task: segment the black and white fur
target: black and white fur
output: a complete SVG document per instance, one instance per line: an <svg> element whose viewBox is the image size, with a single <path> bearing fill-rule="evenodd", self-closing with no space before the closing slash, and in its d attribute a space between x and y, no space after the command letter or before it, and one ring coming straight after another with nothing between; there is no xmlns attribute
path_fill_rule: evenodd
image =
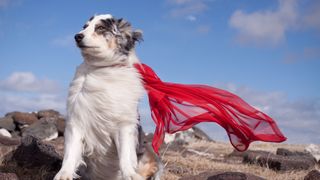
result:
<svg viewBox="0 0 320 180"><path fill-rule="evenodd" d="M86 164L88 168L90 179L96 180L101 179L116 180L120 179L131 180L147 179L141 173L146 166L145 162L151 162L148 156L141 158L148 161L139 161L136 150L138 143L138 136L137 127L139 123L137 110L139 101L144 91L143 85L140 78L140 75L133 66L134 63L140 63L135 54L134 47L137 42L142 39L142 33L139 31L133 31L130 24L126 21L122 19L116 19L109 14L104 15L97 15L93 17L84 25L83 30L76 34L75 39L84 59L83 63L77 67L76 74L70 85L67 106L67 118L65 134L65 151L62 167L55 177L54 180L70 180L77 177L77 170L80 165ZM159 172L159 164L155 163L151 167L153 175Z"/></svg>

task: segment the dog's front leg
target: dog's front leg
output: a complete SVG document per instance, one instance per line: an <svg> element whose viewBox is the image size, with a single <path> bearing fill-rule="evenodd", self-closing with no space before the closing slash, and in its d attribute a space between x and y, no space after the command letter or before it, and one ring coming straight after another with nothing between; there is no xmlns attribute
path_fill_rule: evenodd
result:
<svg viewBox="0 0 320 180"><path fill-rule="evenodd" d="M62 166L60 170L55 177L54 180L73 180L71 179L76 178L79 176L75 173L79 165L83 162L82 159L82 154L83 148L82 137L80 133L80 131L77 127L73 126L69 123L66 124L65 137L65 145L63 162Z"/></svg>
<svg viewBox="0 0 320 180"><path fill-rule="evenodd" d="M124 124L126 125L121 125L120 129L116 136L116 140L115 140L118 152L120 169L122 174L123 179L128 180L144 180L144 178L138 174L136 173L137 163L136 144L137 146L137 125L135 124Z"/></svg>

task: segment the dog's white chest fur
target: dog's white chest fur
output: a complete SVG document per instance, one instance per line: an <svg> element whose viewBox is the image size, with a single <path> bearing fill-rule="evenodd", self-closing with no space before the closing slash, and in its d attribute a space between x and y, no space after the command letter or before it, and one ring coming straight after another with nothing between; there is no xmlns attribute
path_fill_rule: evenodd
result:
<svg viewBox="0 0 320 180"><path fill-rule="evenodd" d="M81 64L78 68L74 79L70 85L68 101L68 110L69 120L76 122L71 122L87 128L89 127L94 129L94 132L98 135L109 134L119 129L119 126L124 123L137 123L137 117L135 119L136 121L132 122L132 116L137 116L137 103L143 92L143 89L139 75L133 67L127 67L111 68L107 67L103 68L94 68L86 66L86 64ZM84 134L84 136L91 136L88 134ZM84 137L87 138L94 138L92 137Z"/></svg>
<svg viewBox="0 0 320 180"><path fill-rule="evenodd" d="M104 67L94 68L85 64L81 64L77 69L76 75L70 85L68 101L68 120L71 125L72 126L82 130L81 135L84 141L85 145L84 151L89 154L87 163L91 163L92 170L97 171L92 174L106 176L103 172L106 172L112 176L109 171L98 170L101 168L111 168L118 169L118 158L114 140L116 137L119 130L123 125L132 124L138 124L137 109L139 99L143 92L143 87L139 75L134 67L115 67L117 68Z"/></svg>

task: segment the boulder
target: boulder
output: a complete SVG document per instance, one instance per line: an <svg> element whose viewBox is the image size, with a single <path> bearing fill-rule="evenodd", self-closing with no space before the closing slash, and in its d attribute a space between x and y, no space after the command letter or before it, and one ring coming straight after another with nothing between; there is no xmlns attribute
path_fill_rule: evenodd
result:
<svg viewBox="0 0 320 180"><path fill-rule="evenodd" d="M278 148L276 152L277 155L286 156L305 156L310 158L314 158L313 157L310 153L306 152L295 151L291 151L287 149L283 148Z"/></svg>
<svg viewBox="0 0 320 180"><path fill-rule="evenodd" d="M320 165L320 145L311 144L309 145L305 148L305 151L311 154L316 160Z"/></svg>
<svg viewBox="0 0 320 180"><path fill-rule="evenodd" d="M26 128L22 131L22 137L31 136L38 138L38 139L48 141L54 139L58 137L58 131L55 123L57 119L53 118L43 118Z"/></svg>
<svg viewBox="0 0 320 180"><path fill-rule="evenodd" d="M240 172L215 172L207 171L209 172L204 172L199 174L199 175L192 176L180 178L180 180L263 180L265 179L251 174Z"/></svg>
<svg viewBox="0 0 320 180"><path fill-rule="evenodd" d="M304 180L319 180L320 178L320 172L317 170L313 170L309 172L304 178Z"/></svg>
<svg viewBox="0 0 320 180"><path fill-rule="evenodd" d="M243 163L246 163L259 165L263 167L267 167L273 170L277 171L298 170L306 170L315 166L315 161L309 159L304 157L305 156L286 156L276 155L271 153L267 153L267 155L265 152L261 153L261 152L250 151L250 152L245 153L243 157Z"/></svg>
<svg viewBox="0 0 320 180"><path fill-rule="evenodd" d="M213 141L206 133L199 128L195 126L193 127L192 128L194 132L193 132L196 139L209 141Z"/></svg>
<svg viewBox="0 0 320 180"><path fill-rule="evenodd" d="M212 141L210 137L200 129L197 127L193 127L189 129L184 131L180 131L173 134L168 134L168 132L165 136L164 142L167 144L173 142L183 144L187 144L200 140Z"/></svg>
<svg viewBox="0 0 320 180"><path fill-rule="evenodd" d="M55 150L59 155L59 156L63 157L64 151L64 137L57 137L59 138L49 141L47 141L43 142L43 143L53 146Z"/></svg>
<svg viewBox="0 0 320 180"><path fill-rule="evenodd" d="M61 167L62 161L62 157L55 151L54 147L48 144L44 143L40 140L30 136L26 136L28 137L23 138L18 148L9 154L4 158L4 162L5 166L1 167L0 171L4 172L8 172L15 173L23 179L35 179L51 180Z"/></svg>
<svg viewBox="0 0 320 180"><path fill-rule="evenodd" d="M9 146L16 145L20 145L21 141L20 142L20 138L10 138L5 136L1 136L0 134L0 147L1 145L4 146Z"/></svg>
<svg viewBox="0 0 320 180"><path fill-rule="evenodd" d="M51 109L47 109L49 110L42 110L38 111L37 116L38 114L38 119L52 117L56 117L56 118L60 116L61 116L59 112Z"/></svg>
<svg viewBox="0 0 320 180"><path fill-rule="evenodd" d="M18 176L14 173L6 173L0 172L0 179L3 180L19 180Z"/></svg>
<svg viewBox="0 0 320 180"><path fill-rule="evenodd" d="M62 157L55 151L54 147L48 144L43 143L42 141L36 138L31 136L27 136L22 139L21 144L13 154L11 160L8 161L15 161L18 166L26 168L36 168L46 166L51 168L49 169L53 169L58 170L61 166L62 161Z"/></svg>
<svg viewBox="0 0 320 180"><path fill-rule="evenodd" d="M6 156L12 152L17 149L17 147L21 144L20 139L16 138L9 138L4 136L0 136L0 164L6 157Z"/></svg>
<svg viewBox="0 0 320 180"><path fill-rule="evenodd" d="M28 113L18 112L14 112L10 114L10 117L11 115L15 123L21 126L30 125L38 121L37 114L35 113Z"/></svg>
<svg viewBox="0 0 320 180"><path fill-rule="evenodd" d="M276 152L277 155L292 157L302 158L302 157L306 159L309 159L311 161L315 161L316 163L316 159L308 152L307 152L291 151L287 149L283 148L278 148Z"/></svg>
<svg viewBox="0 0 320 180"><path fill-rule="evenodd" d="M0 129L0 135L3 136L11 138L13 136L9 133L11 132L8 132L8 130L1 128Z"/></svg>
<svg viewBox="0 0 320 180"><path fill-rule="evenodd" d="M59 135L62 136L64 135L65 127L65 119L61 117L58 117L55 123L58 131Z"/></svg>
<svg viewBox="0 0 320 180"><path fill-rule="evenodd" d="M13 118L11 116L8 116L0 118L0 128L3 128L7 130L12 132L13 131L15 130L16 126L15 126Z"/></svg>

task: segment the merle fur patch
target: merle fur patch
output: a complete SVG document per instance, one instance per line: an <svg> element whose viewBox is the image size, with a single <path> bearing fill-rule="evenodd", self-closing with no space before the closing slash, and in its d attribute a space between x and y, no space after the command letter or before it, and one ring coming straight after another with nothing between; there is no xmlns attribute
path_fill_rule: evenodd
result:
<svg viewBox="0 0 320 180"><path fill-rule="evenodd" d="M107 19L101 20L101 23L96 25L96 32L100 34L109 34L111 33L116 39L118 47L118 51L126 55L135 47L136 42L140 42L142 39L142 32L138 30L132 30L131 24L127 21L123 20L122 18L118 19L113 18L109 18Z"/></svg>

